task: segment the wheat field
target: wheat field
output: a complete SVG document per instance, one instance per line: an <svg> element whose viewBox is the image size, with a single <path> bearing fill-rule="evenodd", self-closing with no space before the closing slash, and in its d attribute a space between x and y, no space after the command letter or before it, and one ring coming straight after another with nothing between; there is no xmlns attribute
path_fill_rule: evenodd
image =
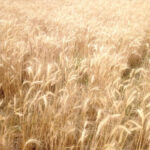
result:
<svg viewBox="0 0 150 150"><path fill-rule="evenodd" d="M150 150L150 0L64 0L0 0L0 150Z"/></svg>

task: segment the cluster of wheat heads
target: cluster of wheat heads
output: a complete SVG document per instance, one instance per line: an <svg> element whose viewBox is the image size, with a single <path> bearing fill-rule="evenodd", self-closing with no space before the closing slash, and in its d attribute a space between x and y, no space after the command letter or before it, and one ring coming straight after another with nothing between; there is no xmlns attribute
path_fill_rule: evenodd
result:
<svg viewBox="0 0 150 150"><path fill-rule="evenodd" d="M149 25L150 9L149 0L125 0L79 0L75 1L59 0L0 0L0 150L150 150L150 144L150 59L150 30Z"/></svg>

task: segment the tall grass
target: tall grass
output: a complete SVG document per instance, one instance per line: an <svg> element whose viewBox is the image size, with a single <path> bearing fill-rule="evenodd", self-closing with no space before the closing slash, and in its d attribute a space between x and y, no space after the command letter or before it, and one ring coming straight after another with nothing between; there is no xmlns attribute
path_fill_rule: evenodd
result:
<svg viewBox="0 0 150 150"><path fill-rule="evenodd" d="M0 150L150 150L150 53L150 9L149 0L131 0L92 0L80 0L75 1L59 0L6 0L4 1L0 0Z"/></svg>

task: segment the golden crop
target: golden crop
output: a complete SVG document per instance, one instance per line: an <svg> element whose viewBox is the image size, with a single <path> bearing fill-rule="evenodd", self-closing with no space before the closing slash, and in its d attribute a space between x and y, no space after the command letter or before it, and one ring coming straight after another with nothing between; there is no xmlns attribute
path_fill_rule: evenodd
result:
<svg viewBox="0 0 150 150"><path fill-rule="evenodd" d="M150 150L150 18L150 0L46 0L0 0L0 150Z"/></svg>

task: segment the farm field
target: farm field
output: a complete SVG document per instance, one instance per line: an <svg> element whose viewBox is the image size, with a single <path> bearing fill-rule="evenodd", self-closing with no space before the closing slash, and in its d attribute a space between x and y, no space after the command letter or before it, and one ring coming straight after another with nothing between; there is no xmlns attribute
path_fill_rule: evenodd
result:
<svg viewBox="0 0 150 150"><path fill-rule="evenodd" d="M150 0L47 0L0 0L0 150L150 150Z"/></svg>

